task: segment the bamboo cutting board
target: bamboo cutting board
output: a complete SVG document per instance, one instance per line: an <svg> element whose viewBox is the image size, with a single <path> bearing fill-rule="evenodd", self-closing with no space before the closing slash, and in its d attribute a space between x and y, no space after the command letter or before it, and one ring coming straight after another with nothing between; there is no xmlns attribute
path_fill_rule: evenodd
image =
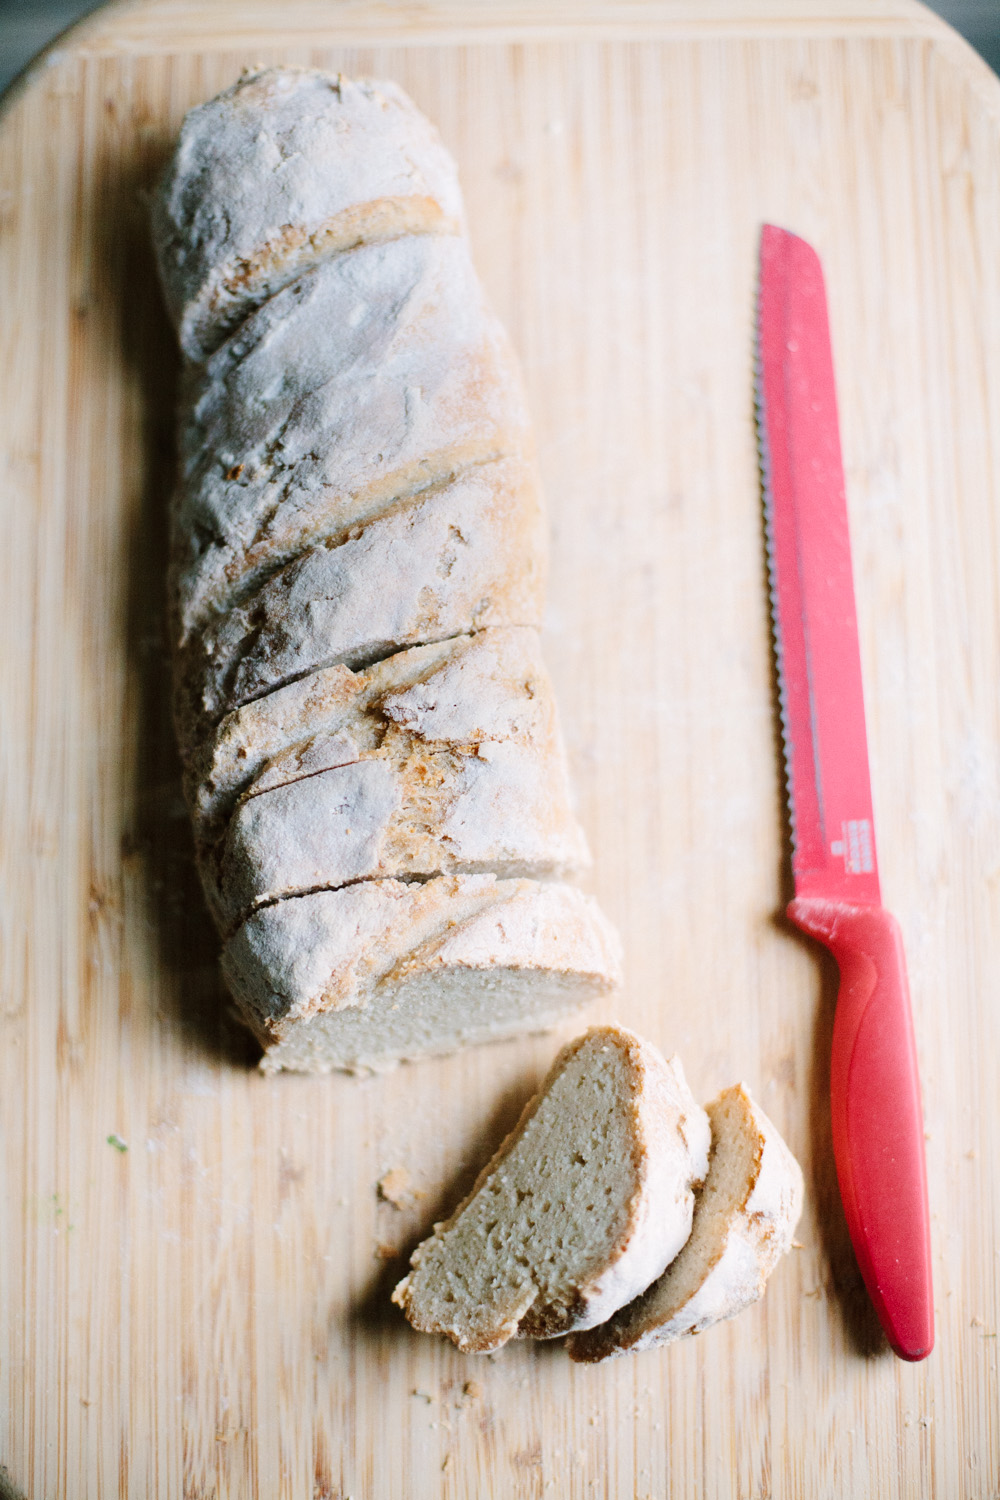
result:
<svg viewBox="0 0 1000 1500"><path fill-rule="evenodd" d="M422 1500L426 1497L995 1497L1000 1491L1000 977L1000 83L940 23L908 0L657 0L627 4L427 4L152 0L102 12L66 37L14 91L0 117L0 470L2 489L0 1129L0 1496L98 1500ZM509 1127L557 1048L554 1036L497 1046L372 1079L263 1077L226 1004L194 872L168 717L162 579L177 361L152 274L143 198L188 107L257 62L290 61L397 79L434 120L460 162L477 264L524 361L550 507L553 563L546 641L595 865L591 885L623 933L629 978L616 1017L682 1057L699 1096L744 1077L804 1163L808 1200L799 1240L759 1307L697 1340L597 1369L573 1367L559 1347L515 1345L479 1361L410 1331L386 1299L410 1251ZM789 893L752 412L751 358L757 233L767 218L815 243L827 268L839 382L884 892L907 937L925 1103L939 1338L929 1362L906 1367L887 1353L860 1289L835 1191L826 1087L835 972L778 916ZM378 1197L377 1182L402 1167L412 1190L400 1208Z"/></svg>

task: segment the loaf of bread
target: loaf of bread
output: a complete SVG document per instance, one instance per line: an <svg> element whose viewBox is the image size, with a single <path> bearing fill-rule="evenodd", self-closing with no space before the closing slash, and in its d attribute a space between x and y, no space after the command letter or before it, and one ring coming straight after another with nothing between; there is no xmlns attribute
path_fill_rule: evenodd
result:
<svg viewBox="0 0 1000 1500"><path fill-rule="evenodd" d="M705 1178L709 1146L709 1122L692 1097L677 1059L666 1062L655 1048L621 1027L598 1027L564 1048L516 1127L481 1174L469 1197L413 1252L412 1269L392 1295L416 1329L446 1334L464 1352L489 1352L515 1337L549 1338L599 1324L648 1285L675 1256L690 1234L695 1189Z"/></svg>
<svg viewBox="0 0 1000 1500"><path fill-rule="evenodd" d="M538 648L546 569L546 527L518 363L471 266L455 166L431 126L394 84L357 83L309 69L277 68L251 74L188 116L154 202L154 230L163 286L187 361L169 569L176 719L203 886L224 943L223 971L272 1068L374 1067L545 1026L618 983L618 941L595 903L564 882L587 866L587 848L573 809L552 690Z"/></svg>

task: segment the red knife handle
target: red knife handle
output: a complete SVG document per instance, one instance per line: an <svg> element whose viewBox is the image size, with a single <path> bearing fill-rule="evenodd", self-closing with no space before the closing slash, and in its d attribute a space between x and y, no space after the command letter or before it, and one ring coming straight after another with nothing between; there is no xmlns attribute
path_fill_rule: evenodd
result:
<svg viewBox="0 0 1000 1500"><path fill-rule="evenodd" d="M794 899L787 909L789 919L832 951L841 973L832 1040L831 1091L833 1142L840 1191L851 1238L862 1275L880 1321L896 1354L909 1361L921 1360L930 1353L934 1342L929 1222L921 1099L904 951L899 925L887 910L812 899Z"/></svg>

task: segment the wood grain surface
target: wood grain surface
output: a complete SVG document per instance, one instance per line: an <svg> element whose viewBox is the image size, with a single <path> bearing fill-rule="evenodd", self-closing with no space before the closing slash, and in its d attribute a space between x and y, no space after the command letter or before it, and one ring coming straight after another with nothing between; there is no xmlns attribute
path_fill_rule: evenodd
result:
<svg viewBox="0 0 1000 1500"><path fill-rule="evenodd" d="M63 1500L421 1500L425 1497L996 1497L1000 1491L1000 690L1000 82L927 12L902 0L596 4L170 3L115 8L84 23L26 78L0 115L0 767L0 1495ZM803 1160L808 1194L800 1241L758 1307L696 1340L599 1368L573 1367L560 1347L519 1345L478 1361L410 1331L387 1297L414 1243L469 1182L554 1055L555 1036L496 1046L372 1079L263 1077L228 1009L194 871L168 716L162 581L178 361L152 273L144 197L186 110L262 59L396 78L437 123L460 163L478 266L524 360L550 506L553 562L546 641L595 865L591 885L623 932L629 979L616 1016L681 1057L701 1098L743 1077ZM884 894L907 938L925 1104L939 1339L930 1361L907 1367L887 1352L860 1288L835 1191L826 1088L835 971L779 914L789 893L753 422L751 365L756 241L763 219L790 226L817 245L827 269L839 382ZM379 1198L378 1179L403 1167L413 1190L401 1208Z"/></svg>

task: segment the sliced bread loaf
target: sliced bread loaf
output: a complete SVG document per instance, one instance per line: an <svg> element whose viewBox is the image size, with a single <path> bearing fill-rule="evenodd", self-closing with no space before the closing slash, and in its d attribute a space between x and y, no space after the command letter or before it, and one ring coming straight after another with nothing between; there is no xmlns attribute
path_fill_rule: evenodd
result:
<svg viewBox="0 0 1000 1500"><path fill-rule="evenodd" d="M402 1060L444 1054L463 1046L545 1029L593 999L608 995L620 981L620 947L617 936L593 899L566 885L480 876L441 876L426 882L372 881L280 901L257 911L241 925L223 950L223 971L247 1021L265 1048L265 1071L382 1070Z"/></svg>
<svg viewBox="0 0 1000 1500"><path fill-rule="evenodd" d="M658 1280L601 1326L573 1336L568 1346L572 1359L582 1362L593 1362L665 1344L734 1316L762 1296L768 1276L789 1247L802 1209L803 1186L801 1170L772 1123L741 1084L726 1090L707 1108L712 1130L712 1151L706 1183L697 1198L690 1238Z"/></svg>
<svg viewBox="0 0 1000 1500"><path fill-rule="evenodd" d="M247 74L222 94L189 112L154 204L154 226L163 283L186 356L200 360L248 310L324 258L353 245L406 234L458 232L462 226L462 206L455 165L430 123L396 84L348 80L340 75L283 66Z"/></svg>
<svg viewBox="0 0 1000 1500"><path fill-rule="evenodd" d="M428 123L398 89L295 68L259 71L187 117L153 212L163 282L186 357L170 567L176 722L205 886L226 943L224 970L273 1067L367 1067L543 1026L616 982L615 938L591 901L564 886L510 878L516 871L551 877L579 866L584 840L569 809L565 765L534 633L542 618L546 538L522 385L513 353L472 269L454 166ZM483 645L495 627L509 644L487 668ZM490 870L453 881L437 872Z"/></svg>
<svg viewBox="0 0 1000 1500"><path fill-rule="evenodd" d="M479 1178L470 1196L413 1252L411 1272L392 1295L416 1329L447 1334L464 1352L487 1352L516 1336L548 1338L601 1322L654 1278L677 1252L690 1233L694 1188L705 1176L709 1143L708 1121L691 1096L678 1060L665 1061L653 1046L619 1027L594 1028L561 1051L540 1091Z"/></svg>

